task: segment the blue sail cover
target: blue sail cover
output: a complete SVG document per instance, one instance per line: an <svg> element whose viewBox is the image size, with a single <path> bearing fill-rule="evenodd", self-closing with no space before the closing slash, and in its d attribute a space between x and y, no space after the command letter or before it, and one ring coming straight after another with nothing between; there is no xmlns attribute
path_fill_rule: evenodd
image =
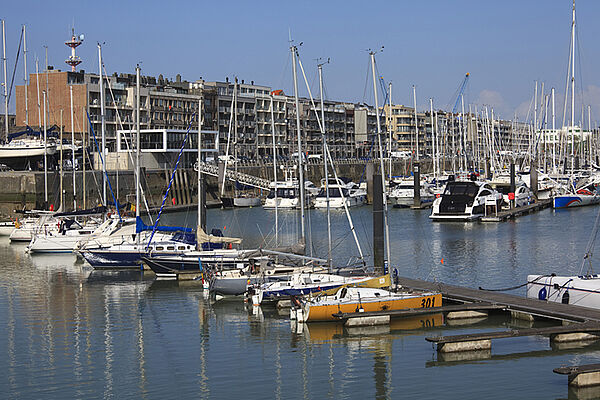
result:
<svg viewBox="0 0 600 400"><path fill-rule="evenodd" d="M26 126L26 130L12 133L8 135L8 140L9 142L14 139L24 135L39 137L43 136L41 129L38 131L34 131L30 126ZM58 138L58 126L54 125L47 129L46 132L47 137L53 137Z"/></svg>
<svg viewBox="0 0 600 400"><path fill-rule="evenodd" d="M155 231L166 232L183 232L192 233L195 231L191 228L186 227L164 226L157 226ZM153 226L149 226L143 223L141 217L136 217L136 233L139 233L143 231L152 231L154 227Z"/></svg>

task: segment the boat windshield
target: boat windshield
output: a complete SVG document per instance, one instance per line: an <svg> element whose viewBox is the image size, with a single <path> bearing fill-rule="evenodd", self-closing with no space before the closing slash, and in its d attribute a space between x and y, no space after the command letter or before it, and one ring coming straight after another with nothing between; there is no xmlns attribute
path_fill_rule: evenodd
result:
<svg viewBox="0 0 600 400"><path fill-rule="evenodd" d="M444 192L444 195L465 195L474 198L477 194L479 190L479 186L474 183L470 182L451 182L453 183L448 183Z"/></svg>
<svg viewBox="0 0 600 400"><path fill-rule="evenodd" d="M280 198L294 198L298 197L294 188L278 188L277 191L277 197ZM272 190L267 197L267 198L271 199L275 198L275 192L276 191Z"/></svg>
<svg viewBox="0 0 600 400"><path fill-rule="evenodd" d="M340 193L340 189L336 187L332 188L330 186L329 191L329 197L336 197L334 198L342 197ZM326 197L326 192L324 188L322 188L318 194L317 197ZM349 197L348 189L342 188L342 192L344 196L345 197Z"/></svg>

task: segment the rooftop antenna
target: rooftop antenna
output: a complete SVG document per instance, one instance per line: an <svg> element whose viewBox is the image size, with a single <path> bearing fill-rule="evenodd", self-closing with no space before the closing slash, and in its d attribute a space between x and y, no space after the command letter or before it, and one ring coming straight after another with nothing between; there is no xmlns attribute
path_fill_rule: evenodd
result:
<svg viewBox="0 0 600 400"><path fill-rule="evenodd" d="M70 40L64 44L71 48L71 54L65 63L71 66L72 72L76 72L76 68L82 61L80 57L76 55L76 48L81 45L84 39L84 35L82 34L78 36L74 33L74 28L72 28L72 35Z"/></svg>

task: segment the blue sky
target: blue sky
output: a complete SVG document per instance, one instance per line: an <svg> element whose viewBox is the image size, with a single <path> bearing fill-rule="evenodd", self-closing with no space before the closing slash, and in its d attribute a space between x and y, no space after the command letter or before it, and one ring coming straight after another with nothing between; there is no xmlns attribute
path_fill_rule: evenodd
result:
<svg viewBox="0 0 600 400"><path fill-rule="evenodd" d="M28 68L33 73L35 54L44 63L44 44L49 47L49 64L64 70L69 50L63 43L69 36L73 22L77 33L85 33L85 42L77 51L84 61L80 68L97 73L98 67L96 42L103 42L103 56L108 72L133 72L136 63L141 62L143 74L174 78L178 72L185 79L223 80L232 76L292 92L292 83L288 31L297 43L304 42L299 51L313 92L317 92L316 58L331 58L331 63L325 67L326 95L328 99L373 103L372 84L368 79L369 70L367 49L385 46L384 51L377 55L378 70L386 81L393 81L393 102L412 105L412 84L416 85L419 108L428 108L428 98L433 97L437 107L447 108L466 72L471 74L466 101L472 104L491 104L502 117L511 118L515 112L525 115L533 94L534 80L545 81L546 88L557 87L557 114L561 114L570 38L571 0L521 0L485 1L481 0L363 1L262 1L258 2L242 1L140 1L119 1L46 2L42 1L7 2L2 8L0 17L6 20L8 69L10 80L21 24L27 24ZM580 0L577 4L577 15L579 44L577 94L593 107L592 120L600 120L600 80L594 68L599 60L596 37L600 37L600 3L596 0ZM16 83L23 82L23 66L18 65Z"/></svg>

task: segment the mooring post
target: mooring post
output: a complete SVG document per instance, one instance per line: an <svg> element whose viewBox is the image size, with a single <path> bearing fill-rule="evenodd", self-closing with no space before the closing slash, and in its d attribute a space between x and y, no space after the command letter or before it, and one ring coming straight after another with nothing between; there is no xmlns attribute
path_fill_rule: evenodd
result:
<svg viewBox="0 0 600 400"><path fill-rule="evenodd" d="M510 207L511 209L515 208L515 193L516 189L515 172L515 166L514 161L511 161L510 168L510 192L509 196L510 202Z"/></svg>
<svg viewBox="0 0 600 400"><path fill-rule="evenodd" d="M413 207L416 208L420 208L421 206L420 189L420 162L418 161L414 161L413 166L414 184L414 188Z"/></svg>
<svg viewBox="0 0 600 400"><path fill-rule="evenodd" d="M366 166L366 171L365 171L367 186L367 203L372 204L373 200L374 193L373 190L373 176L375 172L374 165L372 162L368 162Z"/></svg>
<svg viewBox="0 0 600 400"><path fill-rule="evenodd" d="M533 193L536 200L538 199L538 179L537 162L536 160L532 160L530 168L530 179L531 189Z"/></svg>

